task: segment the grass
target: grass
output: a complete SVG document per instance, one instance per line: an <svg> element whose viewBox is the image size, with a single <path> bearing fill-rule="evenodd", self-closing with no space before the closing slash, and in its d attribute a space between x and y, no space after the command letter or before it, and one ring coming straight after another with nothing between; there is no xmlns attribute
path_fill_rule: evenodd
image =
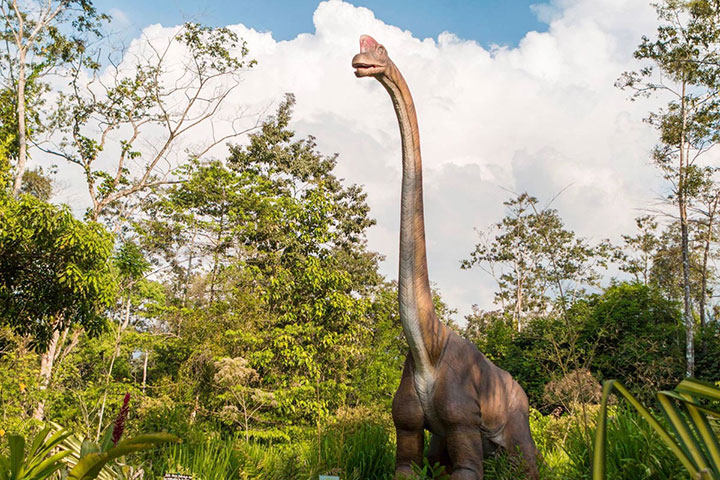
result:
<svg viewBox="0 0 720 480"><path fill-rule="evenodd" d="M159 478L166 472L193 474L196 480L298 480L317 479L320 474L338 475L342 480L390 480L394 470L394 432L388 423L357 419L340 420L322 429L319 440L316 433L297 441L270 445L258 441L245 442L239 439L210 439L202 444L184 444L165 449L163 455L152 463L152 479ZM652 480L685 478L684 469L646 423L633 410L613 408L608 421L607 474L614 480ZM592 440L594 435L597 406L589 406L559 417L543 416L536 412L531 413L531 428L542 457L541 478L551 480L592 479ZM506 453L499 453L485 460L485 478L496 480L519 480L523 478L522 470ZM425 473L418 478L443 478L425 465Z"/></svg>

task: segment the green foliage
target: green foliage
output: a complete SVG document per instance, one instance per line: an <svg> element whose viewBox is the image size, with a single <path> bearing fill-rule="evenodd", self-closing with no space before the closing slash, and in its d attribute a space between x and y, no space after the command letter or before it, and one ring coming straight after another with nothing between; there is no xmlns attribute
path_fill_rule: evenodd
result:
<svg viewBox="0 0 720 480"><path fill-rule="evenodd" d="M239 478L239 471L240 467L238 455L234 449L235 439L223 440L211 437L199 444L184 443L165 449L160 460L152 465L152 476L160 478L166 473L174 473L195 476L204 480L225 480Z"/></svg>
<svg viewBox="0 0 720 480"><path fill-rule="evenodd" d="M692 284L692 269L691 234L695 203L705 202L709 192L714 192L716 166L704 154L720 141L720 76L718 70L720 55L720 6L713 0L665 0L654 5L660 22L653 38L645 36L633 55L644 65L637 71L624 73L615 85L633 90L633 99L658 94L669 100L666 106L650 113L646 121L657 129L659 140L652 153L652 160L669 183L668 201L677 207L680 231L677 254L664 257L666 267L679 264L682 273L680 282L672 276L664 276L668 284L680 283L683 302L683 320L686 332L686 376L694 375L695 354L694 349L695 322L692 309L692 294L700 298L700 308L703 318L708 277L707 256L703 256L700 288ZM700 217L711 218L705 212Z"/></svg>
<svg viewBox="0 0 720 480"><path fill-rule="evenodd" d="M326 429L317 446L317 450L311 450L311 459L317 452L318 464L314 469L320 473L337 472L341 477L355 480L368 479L375 479L380 480L391 479L394 468L394 450L387 427L368 421L353 425L336 425Z"/></svg>
<svg viewBox="0 0 720 480"><path fill-rule="evenodd" d="M99 224L77 221L66 207L57 207L43 202L27 194L19 199L0 198L0 256L3 260L0 270L0 320L20 334L32 336L35 348L43 351L54 333L76 325L81 326L93 335L105 328L103 309L113 303L115 292L115 283L109 259L113 248L112 238Z"/></svg>
<svg viewBox="0 0 720 480"><path fill-rule="evenodd" d="M717 435L709 421L709 417L720 418L720 412L707 402L720 402L720 388L695 380L684 380L672 391L661 391L657 395L661 410L670 428L664 426L626 389L613 379L604 383L603 395L595 438L593 454L593 480L605 480L608 471L606 457L606 437L607 401L613 389L623 396L652 428L672 453L680 462L691 477L701 479L713 479L720 478L720 445ZM632 454L641 453L637 449L627 453ZM647 469L648 463L641 465Z"/></svg>
<svg viewBox="0 0 720 480"><path fill-rule="evenodd" d="M177 436L165 433L160 433L140 435L121 441L115 444L112 438L114 434L112 427L106 431L101 443L97 444L88 440L82 440L73 436L69 436L63 439L64 452L67 456L66 461L69 472L66 477L70 480L91 480L97 478L101 480L113 480L121 476L122 466L116 463L119 458L132 453L147 451L165 443L179 443L180 439Z"/></svg>
<svg viewBox="0 0 720 480"><path fill-rule="evenodd" d="M621 283L609 287L603 292L575 302L567 311L565 317L535 318L520 333L502 316L493 313L477 312L468 318L463 334L497 365L509 371L528 393L532 405L545 411L559 404L546 394L552 382L571 377L574 372L589 371L599 379L615 377L621 379L635 394L645 398L654 390L671 386L682 378L684 371L683 354L684 336L677 304L665 298L659 289L648 285ZM708 334L706 348L698 351L698 361L712 367L716 352L713 334Z"/></svg>
<svg viewBox="0 0 720 480"><path fill-rule="evenodd" d="M584 342L596 345L592 365L593 369L600 372L599 378L619 378L632 391L644 398L649 398L658 389L670 388L684 377L684 334L677 304L664 298L659 290L641 284L618 284L610 287L592 303L592 312L585 329Z"/></svg>
<svg viewBox="0 0 720 480"><path fill-rule="evenodd" d="M20 192L32 195L42 201L48 201L52 195L52 191L53 187L52 182L52 178L44 172L42 168L39 167L31 170L26 170L23 172L22 183Z"/></svg>
<svg viewBox="0 0 720 480"><path fill-rule="evenodd" d="M613 439L607 446L607 471L610 478L622 480L683 478L682 466L667 448L660 442L652 429L637 413L624 408L614 409L607 423L608 435ZM579 424L571 425L566 438L561 447L566 456L556 463L552 470L558 478L592 479L592 459L593 449L592 442L595 432L595 420L597 409L592 409L593 419L584 427Z"/></svg>
<svg viewBox="0 0 720 480"><path fill-rule="evenodd" d="M449 480L450 476L446 473L445 468L438 463L430 465L428 459L424 458L422 467L413 463L412 468L412 476L407 480Z"/></svg>
<svg viewBox="0 0 720 480"><path fill-rule="evenodd" d="M31 443L30 448L26 452L26 445L25 438L20 435L8 435L9 452L8 456L0 456L0 480L45 480L64 467L63 459L70 453L64 450L56 451L57 447L71 434L63 431L53 433L49 426L38 432Z"/></svg>
<svg viewBox="0 0 720 480"><path fill-rule="evenodd" d="M159 314L162 323L175 334L188 340L174 345L170 354L179 361L166 372L186 378L198 410L229 425L240 418L248 434L268 429L281 422L305 425L318 422L341 406L357 400L349 395L352 379L375 394L376 388L352 373L363 365L381 365L386 357L393 359L390 367L382 366L386 400L395 386L398 354L397 317L389 321L383 316L392 310L389 292L377 273L377 256L365 249L365 229L372 224L363 192L358 186L347 187L332 173L337 159L319 154L313 138L296 140L289 127L294 99L289 95L273 117L267 119L245 147L233 147L227 164L218 161L189 163L183 172L184 182L161 192L147 206L148 219L137 224L138 244L158 263L166 262L172 269L168 279L168 306ZM243 391L213 381L217 360L244 358L257 379ZM254 402L260 391L273 395L271 402ZM392 351L371 348L371 338L379 346L394 344Z"/></svg>
<svg viewBox="0 0 720 480"><path fill-rule="evenodd" d="M709 322L706 326L702 327L698 332L696 352L697 356L696 365L696 377L706 381L717 381L720 377L720 322Z"/></svg>

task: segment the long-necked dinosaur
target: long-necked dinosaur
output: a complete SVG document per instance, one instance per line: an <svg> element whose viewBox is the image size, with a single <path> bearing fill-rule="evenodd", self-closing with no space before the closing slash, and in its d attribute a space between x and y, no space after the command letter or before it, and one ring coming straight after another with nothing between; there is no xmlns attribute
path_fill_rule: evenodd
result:
<svg viewBox="0 0 720 480"><path fill-rule="evenodd" d="M494 365L471 343L461 337L439 321L434 309L427 268L423 207L422 168L418 126L414 103L406 82L398 69L388 56L385 48L369 36L363 34L360 38L360 52L351 60L357 77L373 76L385 87L392 100L400 128L402 148L402 178L399 276L399 308L402 327L410 348L399 387L392 404L392 413L397 435L396 478L411 474L411 463L422 465L424 430L429 430L432 434L428 460L445 465L453 480L483 479L483 451L495 445L504 448L510 453L522 456L530 478L537 479L536 448L530 433L527 395L510 374Z"/></svg>

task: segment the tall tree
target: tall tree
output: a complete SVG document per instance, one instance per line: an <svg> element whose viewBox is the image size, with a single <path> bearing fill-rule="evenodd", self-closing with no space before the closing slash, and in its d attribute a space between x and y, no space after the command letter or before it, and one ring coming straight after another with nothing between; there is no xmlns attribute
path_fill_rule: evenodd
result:
<svg viewBox="0 0 720 480"><path fill-rule="evenodd" d="M85 223L75 219L67 207L57 207L41 201L30 195L24 195L17 199L0 194L0 310L0 324L8 325L19 334L29 336L36 350L41 352L39 377L41 390L45 390L50 383L53 369L57 359L66 356L67 350L75 346L81 328L92 334L99 334L105 325L105 310L112 304L115 293L114 275L109 261L113 248L112 236L98 223ZM34 414L35 419L42 420L44 415L45 399L40 395Z"/></svg>
<svg viewBox="0 0 720 480"><path fill-rule="evenodd" d="M566 229L556 210L548 208L540 209L536 198L524 193L504 202L509 214L494 226L495 236L489 235L477 244L469 259L462 260L462 269L478 266L491 274L496 281L499 289L495 296L502 309L511 315L513 323L520 331L530 317L547 313L554 301L564 315L571 301L582 294L585 286L596 284L599 279L596 267L607 262L607 244L603 242L596 246L591 246L586 240L576 237L574 233Z"/></svg>
<svg viewBox="0 0 720 480"><path fill-rule="evenodd" d="M712 181L708 181L700 193L695 210L697 214L697 222L699 226L699 239L702 246L702 260L700 273L701 277L700 296L698 303L700 326L704 327L706 323L708 298L712 297L711 286L715 271L711 264L714 256L711 247L715 244L718 237L718 217L720 213L720 186Z"/></svg>
<svg viewBox="0 0 720 480"><path fill-rule="evenodd" d="M36 114L29 120L28 107L41 101L40 96L45 87L41 79L60 65L75 60L85 52L91 37L99 36L101 24L110 17L98 13L90 0L43 0L39 2L16 0L1 0L0 13L3 21L2 61L1 73L5 82L4 90L12 100L7 106L14 114L16 122L9 125L16 133L14 153L15 167L12 191L16 196L20 191L28 156L28 134L33 132L33 128L41 125Z"/></svg>
<svg viewBox="0 0 720 480"><path fill-rule="evenodd" d="M355 185L346 186L333 172L337 159L318 152L314 138L297 139L289 127L295 98L288 96L273 117L268 118L245 146L232 147L229 161L192 162L183 172L184 182L167 187L146 207L147 217L136 225L143 245L173 274L167 276L178 307L167 311L169 330L189 341L202 343L204 351L213 351L219 357L242 358L258 373L263 389L274 392L279 417L303 423L319 420L347 400L352 369L370 357L366 349L372 336L384 343L385 337L370 326L383 296L376 255L366 250L365 230L372 224L363 191ZM205 399L200 388L194 392L199 412Z"/></svg>
<svg viewBox="0 0 720 480"><path fill-rule="evenodd" d="M624 73L617 82L618 87L633 89L633 97L661 94L672 98L666 106L650 114L646 120L658 130L661 142L653 149L652 159L672 186L669 199L676 205L680 224L683 288L683 319L686 331L686 375L692 377L694 370L694 345L695 323L692 306L689 224L691 220L688 213L702 187L714 170L708 163L702 164L703 155L720 140L720 4L715 0L664 0L655 5L660 21L655 38L644 37L633 55L645 64L639 71Z"/></svg>
<svg viewBox="0 0 720 480"><path fill-rule="evenodd" d="M219 113L228 98L240 84L242 73L256 62L247 58L248 50L244 41L228 28L211 28L194 23L186 23L164 41L145 39L117 59L111 56L111 64L102 72L97 69L87 69L85 56L73 63L69 90L60 94L59 105L51 125L61 133L61 140L45 148L46 152L57 155L83 169L91 204L88 215L91 220L98 220L102 215L113 216L113 229L118 230L128 216L138 208L137 195L153 187L171 182L175 164L173 157L192 134L205 131L196 137L194 146L184 145L191 158L201 158L214 147L254 128L255 123L243 124L245 110L235 112L232 120L223 120ZM177 70L170 60L177 55L183 56L182 68ZM113 141L120 146L116 154L109 154L106 150Z"/></svg>

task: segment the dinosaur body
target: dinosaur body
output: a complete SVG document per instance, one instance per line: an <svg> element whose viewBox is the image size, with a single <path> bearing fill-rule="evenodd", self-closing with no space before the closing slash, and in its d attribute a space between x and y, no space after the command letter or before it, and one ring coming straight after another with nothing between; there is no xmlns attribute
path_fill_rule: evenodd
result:
<svg viewBox="0 0 720 480"><path fill-rule="evenodd" d="M482 453L497 445L523 457L530 478L538 478L536 463L536 449L529 430L527 395L507 372L497 367L478 351L476 347L439 322L433 306L426 261L422 181L422 167L418 127L414 104L406 82L397 68L387 55L385 48L366 34L360 37L360 53L353 58L352 63L357 77L373 76L384 86L392 99L400 128L402 147L402 180L399 279L399 308L402 327L410 348L399 388L393 400L392 414L397 433L396 478L411 474L411 463L422 465L424 429L432 433L429 457L430 463L439 462L446 466L453 480L483 479Z"/></svg>

